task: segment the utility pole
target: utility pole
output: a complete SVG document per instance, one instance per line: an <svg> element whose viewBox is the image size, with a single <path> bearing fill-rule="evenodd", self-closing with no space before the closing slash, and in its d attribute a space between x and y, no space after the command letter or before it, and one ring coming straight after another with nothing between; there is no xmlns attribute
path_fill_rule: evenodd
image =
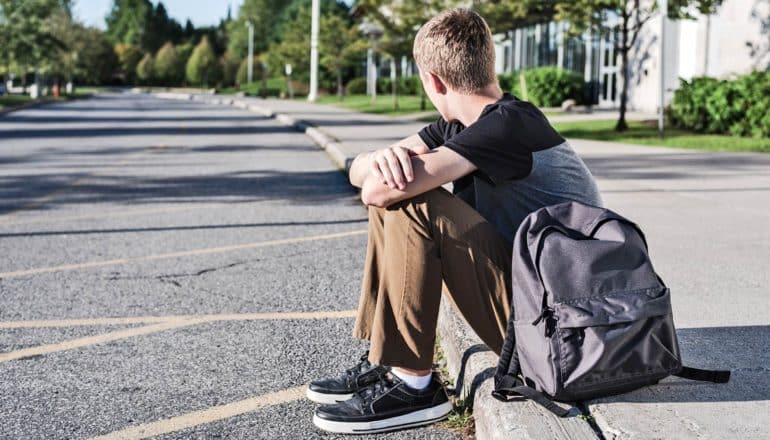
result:
<svg viewBox="0 0 770 440"><path fill-rule="evenodd" d="M247 72L247 82L250 86L253 80L253 51L254 27L252 21L247 21L246 24L248 28L248 49Z"/></svg>
<svg viewBox="0 0 770 440"><path fill-rule="evenodd" d="M318 42L320 10L320 4L319 0L312 0L311 44L310 61L310 87L308 97L308 101L313 102L317 100L318 84Z"/></svg>
<svg viewBox="0 0 770 440"><path fill-rule="evenodd" d="M661 12L660 39L659 80L660 84L659 89L659 102L658 127L659 135L662 139L664 136L664 119L665 97L666 90L665 81L665 44L666 40L665 35L666 27L666 23L668 15L668 0L659 0L659 3Z"/></svg>

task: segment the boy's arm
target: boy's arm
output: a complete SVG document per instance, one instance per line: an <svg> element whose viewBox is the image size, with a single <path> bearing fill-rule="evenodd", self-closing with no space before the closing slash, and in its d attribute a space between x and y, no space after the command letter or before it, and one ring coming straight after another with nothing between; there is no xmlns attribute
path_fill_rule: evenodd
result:
<svg viewBox="0 0 770 440"><path fill-rule="evenodd" d="M477 169L475 165L459 154L448 148L442 146L429 151L429 153L412 156L410 160L413 173L413 180L400 189L391 187L384 183L372 173L366 176L362 186L361 197L364 204L380 207L386 207L392 204L415 196L448 183L473 172Z"/></svg>
<svg viewBox="0 0 770 440"><path fill-rule="evenodd" d="M409 168L408 157L428 152L430 150L418 134L414 134L395 143L389 147L374 151L360 154L354 159L349 170L349 180L352 185L361 188L368 175L374 174L394 188L408 183L410 176L406 176L412 169L404 170L400 163L406 163ZM393 162L398 162L389 167L383 166L388 162L388 158ZM397 164L398 168L394 169Z"/></svg>

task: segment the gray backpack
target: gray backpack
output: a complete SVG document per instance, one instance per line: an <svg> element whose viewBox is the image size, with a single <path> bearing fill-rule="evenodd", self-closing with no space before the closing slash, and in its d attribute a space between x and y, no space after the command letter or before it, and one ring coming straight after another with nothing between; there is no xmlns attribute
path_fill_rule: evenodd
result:
<svg viewBox="0 0 770 440"><path fill-rule="evenodd" d="M563 418L571 413L552 401L576 402L625 392L654 383L670 375L725 384L729 379L730 371L712 371L683 367L673 321L669 290L653 269L643 234L636 224L611 211L574 202L569 202L543 208L530 214L520 226L514 240L512 270L512 307L506 338L495 377L495 398L506 400L513 396L532 399Z"/></svg>

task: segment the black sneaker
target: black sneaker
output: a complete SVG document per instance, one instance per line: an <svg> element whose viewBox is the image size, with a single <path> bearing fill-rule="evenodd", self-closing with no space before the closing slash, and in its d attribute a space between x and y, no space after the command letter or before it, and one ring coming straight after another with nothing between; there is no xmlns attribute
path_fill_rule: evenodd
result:
<svg viewBox="0 0 770 440"><path fill-rule="evenodd" d="M306 394L311 401L324 404L332 404L350 399L355 393L377 381L379 377L385 374L389 371L388 367L377 365L372 365L368 360L368 350L360 359L358 364L342 373L339 377L323 379L311 382L308 387Z"/></svg>
<svg viewBox="0 0 770 440"><path fill-rule="evenodd" d="M394 375L388 373L381 376L378 381L357 393L349 400L331 405L323 405L316 410L313 421L316 426L328 432L358 434L383 432L431 424L446 418L453 408L443 385L434 373L430 383L425 389L417 390L409 387Z"/></svg>

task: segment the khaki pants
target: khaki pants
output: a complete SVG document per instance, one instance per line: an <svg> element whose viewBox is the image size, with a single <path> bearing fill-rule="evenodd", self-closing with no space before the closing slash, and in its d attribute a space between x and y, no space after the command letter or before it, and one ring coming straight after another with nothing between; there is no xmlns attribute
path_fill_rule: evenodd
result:
<svg viewBox="0 0 770 440"><path fill-rule="evenodd" d="M370 340L369 360L373 363L424 371L431 368L442 285L458 310L483 341L498 354L502 348L510 306L510 280L511 248L494 227L472 208L440 187L386 208L369 207L368 246L359 307L353 337Z"/></svg>

